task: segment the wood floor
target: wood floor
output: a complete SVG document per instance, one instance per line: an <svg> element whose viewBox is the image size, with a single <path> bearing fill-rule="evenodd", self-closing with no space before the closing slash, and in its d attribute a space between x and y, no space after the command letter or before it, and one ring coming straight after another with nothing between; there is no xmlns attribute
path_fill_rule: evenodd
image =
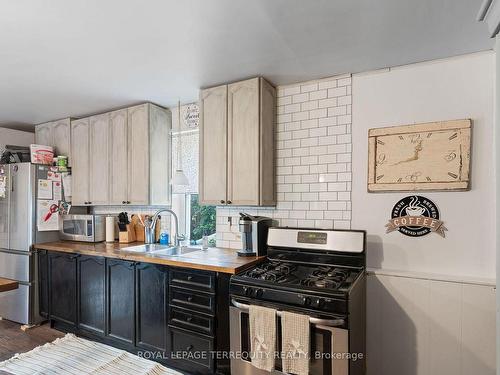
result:
<svg viewBox="0 0 500 375"><path fill-rule="evenodd" d="M59 337L63 337L64 333L58 331L50 328L48 324L32 328L24 332L20 329L21 325L5 320L0 320L0 361L8 359L17 353L26 352L38 346L54 340Z"/></svg>

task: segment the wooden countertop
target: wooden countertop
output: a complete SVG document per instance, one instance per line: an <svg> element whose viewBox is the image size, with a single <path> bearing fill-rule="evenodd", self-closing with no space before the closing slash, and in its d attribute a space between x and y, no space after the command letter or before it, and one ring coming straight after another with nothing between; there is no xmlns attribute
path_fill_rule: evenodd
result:
<svg viewBox="0 0 500 375"><path fill-rule="evenodd" d="M17 289L19 286L18 282L12 280L0 278L0 292L4 292Z"/></svg>
<svg viewBox="0 0 500 375"><path fill-rule="evenodd" d="M169 256L157 255L146 253L137 253L127 252L119 249L132 246L142 245L142 243L121 244L117 242L111 243L91 243L68 241L61 241L57 242L43 243L34 245L35 249L72 253L94 256L100 256L125 260L158 264L202 270L206 270L231 274L236 274L262 261L266 257L239 257L235 249L215 248L210 248L206 250L195 251L177 256Z"/></svg>

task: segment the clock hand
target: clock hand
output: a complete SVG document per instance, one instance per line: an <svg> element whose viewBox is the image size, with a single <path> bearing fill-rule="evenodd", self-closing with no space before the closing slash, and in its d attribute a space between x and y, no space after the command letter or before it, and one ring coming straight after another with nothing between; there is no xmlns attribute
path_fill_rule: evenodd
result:
<svg viewBox="0 0 500 375"><path fill-rule="evenodd" d="M414 154L413 156L407 159L399 161L399 162L392 164L393 166L401 164L408 162L414 161L419 159L419 154L422 150L423 149L422 145L422 141L419 141L416 147L415 146Z"/></svg>

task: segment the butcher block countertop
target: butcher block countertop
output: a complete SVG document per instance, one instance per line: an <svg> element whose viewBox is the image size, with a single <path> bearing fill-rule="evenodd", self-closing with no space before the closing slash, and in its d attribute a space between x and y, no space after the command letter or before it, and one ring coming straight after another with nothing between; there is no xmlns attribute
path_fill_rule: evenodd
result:
<svg viewBox="0 0 500 375"><path fill-rule="evenodd" d="M195 251L177 256L171 256L157 255L149 253L137 253L127 252L119 249L126 247L142 245L142 243L121 244L117 242L111 243L91 243L67 241L43 243L34 245L35 249L79 254L93 256L99 256L124 260L150 263L194 269L212 271L231 274L236 274L262 261L266 257L239 257L235 249L215 248L210 248L206 250Z"/></svg>
<svg viewBox="0 0 500 375"><path fill-rule="evenodd" d="M18 282L12 280L0 278L0 292L4 292L14 290L18 288Z"/></svg>

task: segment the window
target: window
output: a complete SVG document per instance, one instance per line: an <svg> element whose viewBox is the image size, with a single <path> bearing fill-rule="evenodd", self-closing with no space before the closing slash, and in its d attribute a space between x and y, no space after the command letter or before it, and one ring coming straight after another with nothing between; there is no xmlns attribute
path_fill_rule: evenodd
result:
<svg viewBox="0 0 500 375"><path fill-rule="evenodd" d="M189 185L184 187L172 186L172 209L176 212L179 217L179 232L185 235L190 244L201 244L203 235L209 236L209 246L216 246L216 210L215 206L200 206L198 197L199 153L199 131L197 119L198 117L198 106L194 104L181 106L181 111L182 125L179 131L177 109L172 109L172 123L173 127L172 138L172 158L173 172L181 167L179 161L179 154L181 155L182 163L182 168L189 181Z"/></svg>

